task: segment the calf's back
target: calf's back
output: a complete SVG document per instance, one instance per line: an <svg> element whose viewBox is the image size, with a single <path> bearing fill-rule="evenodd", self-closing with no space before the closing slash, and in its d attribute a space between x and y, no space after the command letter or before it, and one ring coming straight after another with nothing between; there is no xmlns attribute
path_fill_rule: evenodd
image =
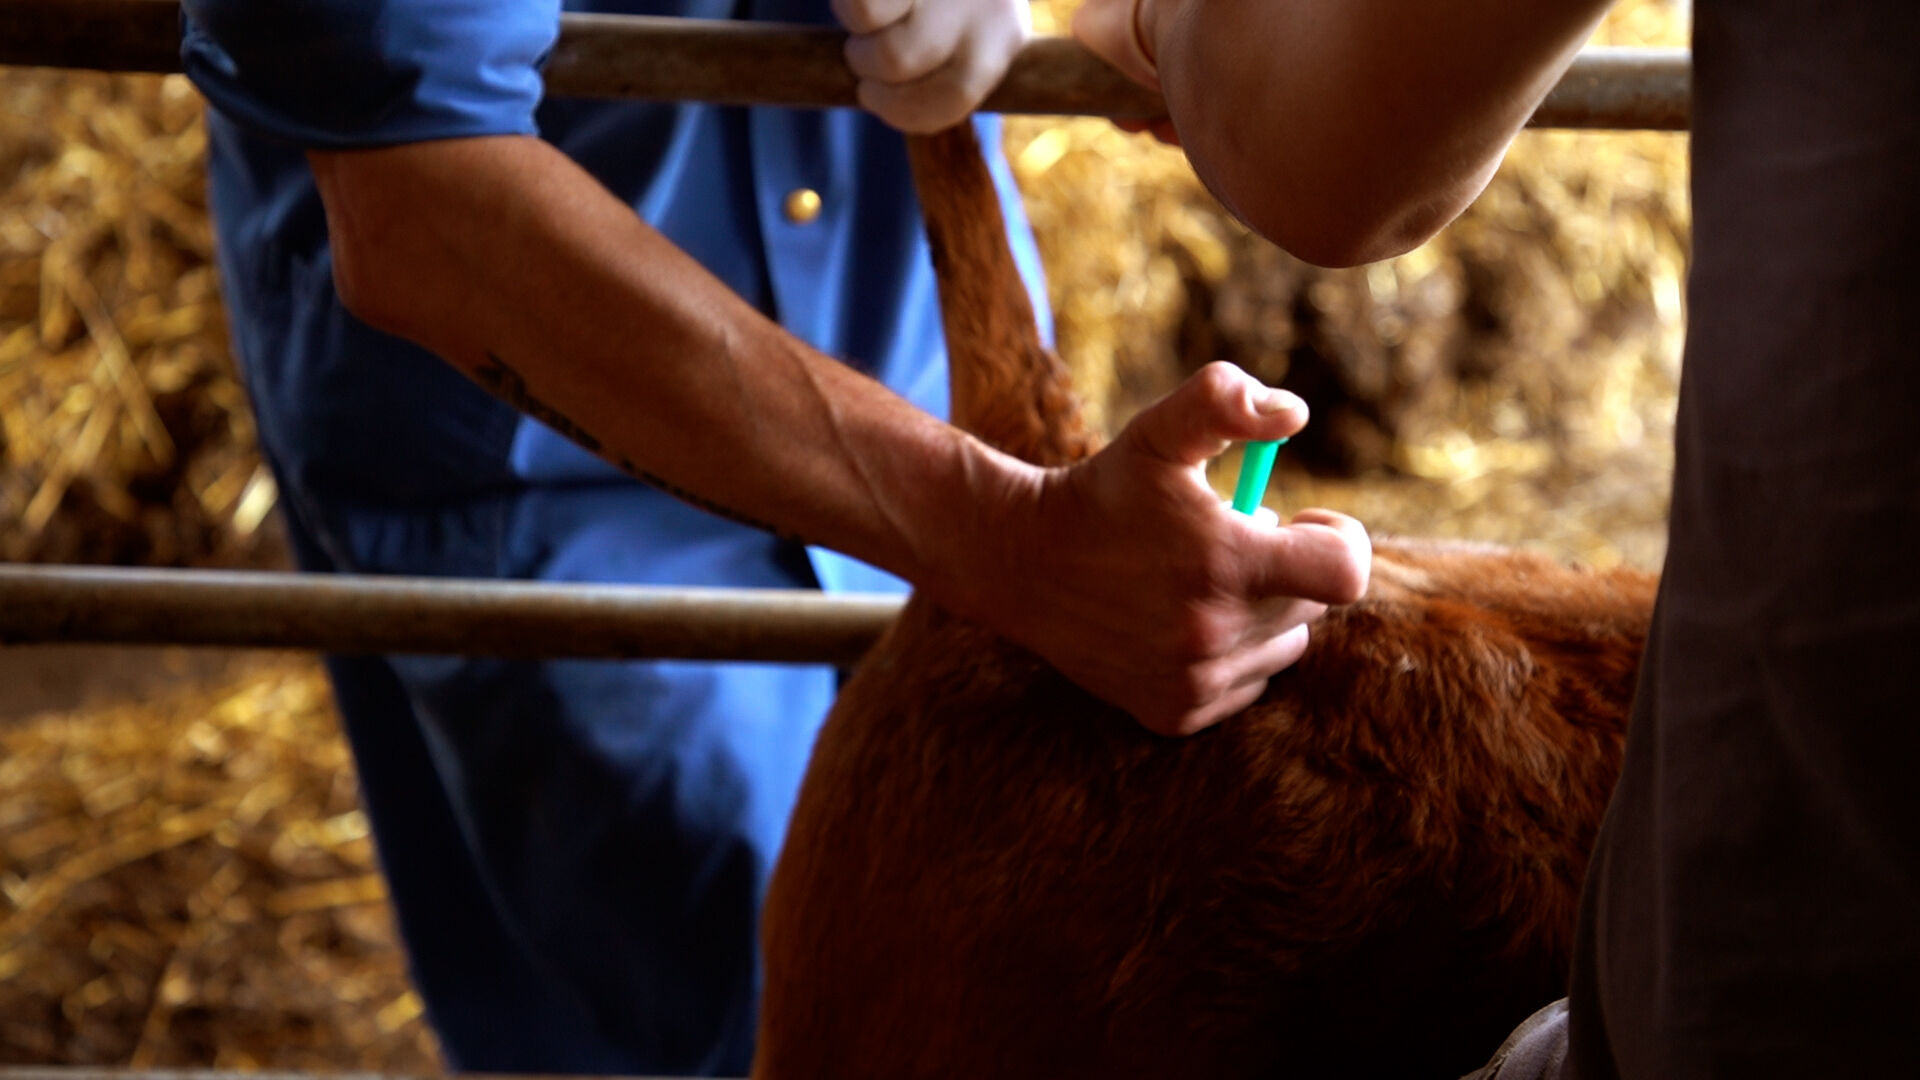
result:
<svg viewBox="0 0 1920 1080"><path fill-rule="evenodd" d="M1535 555L1480 546L1381 541L1368 597L1317 624L1308 653L1245 712L1189 739L1161 739L1075 687L1026 651L917 597L848 683L817 743L762 919L766 977L755 1075L768 1080L946 1077L1455 1077L1481 1063L1515 1022L1562 992L1581 877L1617 768L1655 582L1647 574L1572 570ZM958 424L1028 461L1060 465L1092 452L1057 360L1040 345L977 148L966 127L912 146L942 289Z"/></svg>
<svg viewBox="0 0 1920 1080"><path fill-rule="evenodd" d="M1243 714L1188 740L1160 739L1076 688L1021 649L917 599L848 685L816 748L763 922L767 972L758 1075L766 1077L1011 1077L1456 1076L1484 1060L1512 1024L1562 991L1584 863L1615 775L1653 588L1648 575L1570 570L1529 554L1382 542L1369 597L1320 623L1307 656Z"/></svg>

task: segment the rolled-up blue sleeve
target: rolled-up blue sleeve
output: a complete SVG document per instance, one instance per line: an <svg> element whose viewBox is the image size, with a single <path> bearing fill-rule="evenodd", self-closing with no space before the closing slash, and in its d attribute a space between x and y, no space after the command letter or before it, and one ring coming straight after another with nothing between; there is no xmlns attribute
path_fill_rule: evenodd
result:
<svg viewBox="0 0 1920 1080"><path fill-rule="evenodd" d="M182 54L185 71L214 107L251 131L313 149L347 149L467 136L535 133L534 111L543 92L540 68L558 33L559 0L184 0Z"/></svg>

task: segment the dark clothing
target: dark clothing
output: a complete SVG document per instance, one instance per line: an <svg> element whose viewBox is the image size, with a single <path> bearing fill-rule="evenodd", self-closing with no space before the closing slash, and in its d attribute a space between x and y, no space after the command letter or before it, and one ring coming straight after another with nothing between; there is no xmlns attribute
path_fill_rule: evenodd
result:
<svg viewBox="0 0 1920 1080"><path fill-rule="evenodd" d="M462 1071L616 1074L745 1074L751 1057L758 966L753 943L757 909L817 726L836 689L835 671L819 666L674 662L518 661L444 656L330 657L328 666L417 984L451 1068ZM383 572L492 575L496 550L544 552L524 569L539 580L791 588L811 583L804 550L767 537L759 548L730 542L725 523L663 496L656 500L613 485L561 485L466 501L432 510L350 509L305 495L284 505L302 567L330 571L374 565ZM677 554L661 539L698 536Z"/></svg>
<svg viewBox="0 0 1920 1080"><path fill-rule="evenodd" d="M1822 5L1785 0L1700 0L1696 7L1693 166L1695 236L1669 553L1621 778L1590 868L1571 988L1572 1073L1581 1077L1920 1076L1920 763L1920 727L1911 682L1920 653L1920 366L1906 320L1920 293L1920 12L1913 0Z"/></svg>

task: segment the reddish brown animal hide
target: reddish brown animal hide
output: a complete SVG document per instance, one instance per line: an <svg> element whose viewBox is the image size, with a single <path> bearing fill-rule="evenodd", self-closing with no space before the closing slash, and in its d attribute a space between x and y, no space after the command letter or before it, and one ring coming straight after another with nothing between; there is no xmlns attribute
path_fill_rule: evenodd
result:
<svg viewBox="0 0 1920 1080"><path fill-rule="evenodd" d="M766 981L755 1075L766 1080L938 1077L1454 1077L1483 1063L1514 1022L1561 993L1584 862L1615 776L1654 584L1646 574L1577 572L1532 555L1476 546L1380 542L1369 597L1324 619L1305 658L1244 713L1188 740L1161 739L1073 686L1027 652L916 597L846 688L816 747L763 918ZM1040 461L1070 460L1090 450L1054 363L1005 309L1013 267L948 235L955 230L1005 246L969 131L915 149L943 281L955 362L957 414L982 436Z"/></svg>
<svg viewBox="0 0 1920 1080"><path fill-rule="evenodd" d="M949 357L952 423L998 448L1035 464L1062 465L1092 455L1099 441L1085 429L1065 365L1041 342L1029 297L1011 253L993 184L971 126L963 125L938 135L908 138L910 161L929 236Z"/></svg>

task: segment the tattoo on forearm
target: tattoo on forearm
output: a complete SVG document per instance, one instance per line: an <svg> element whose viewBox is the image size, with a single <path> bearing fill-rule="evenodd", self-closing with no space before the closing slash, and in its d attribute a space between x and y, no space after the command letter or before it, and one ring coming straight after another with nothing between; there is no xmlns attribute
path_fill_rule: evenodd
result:
<svg viewBox="0 0 1920 1080"><path fill-rule="evenodd" d="M487 389L520 411L537 420L595 454L604 454L604 448L601 441L555 408L534 396L527 387L523 377L490 351L486 361L475 369L475 377Z"/></svg>
<svg viewBox="0 0 1920 1080"><path fill-rule="evenodd" d="M625 456L611 453L601 440L552 406L533 395L520 374L490 351L485 361L474 369L474 377L485 388L520 411L546 425L589 451L610 461L632 476L702 510L772 534L784 540L801 543L805 540L683 488L638 466Z"/></svg>
<svg viewBox="0 0 1920 1080"><path fill-rule="evenodd" d="M809 543L804 538L781 529L769 523L741 513L681 487L655 474L640 468L623 456L615 462L623 471L660 490L702 510L769 533L782 540L800 544Z"/></svg>

